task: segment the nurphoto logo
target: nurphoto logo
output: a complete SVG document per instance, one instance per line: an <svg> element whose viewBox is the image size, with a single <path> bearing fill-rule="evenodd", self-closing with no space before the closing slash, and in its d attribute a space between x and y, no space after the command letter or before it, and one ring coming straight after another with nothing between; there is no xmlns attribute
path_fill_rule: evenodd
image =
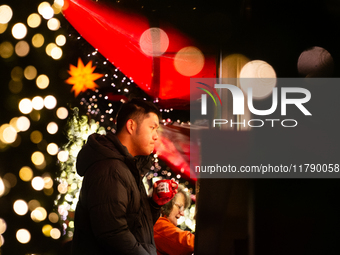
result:
<svg viewBox="0 0 340 255"><path fill-rule="evenodd" d="M201 94L201 115L207 115L207 109L208 105L207 100L207 94L211 97L216 107L218 105L212 93L207 89L210 89L216 96L219 100L221 108L223 106L222 101L216 89L227 89L231 94L233 101L232 108L233 115L244 115L245 111L245 96L243 91L237 86L229 84L215 84L213 88L202 82L196 82L204 86L207 88L196 87L206 93ZM304 88L294 87L282 87L280 91L280 102L281 116L287 116L287 105L295 105L304 115L309 116L313 114L303 105L312 99L310 91ZM267 116L273 113L277 110L279 103L278 88L274 87L272 90L272 103L270 109L256 109L254 106L253 91L253 87L248 87L247 96L247 105L250 112L257 116ZM269 119L251 119L247 121L248 126L253 127L263 127L265 122L270 122L273 128L276 122L280 122L283 127L295 127L299 123L294 119ZM217 125L224 125L229 123L231 126L237 124L246 125L246 120L239 122L233 122L233 120L221 119L213 119L213 128ZM299 98L293 98L289 96L293 94L299 96Z"/></svg>

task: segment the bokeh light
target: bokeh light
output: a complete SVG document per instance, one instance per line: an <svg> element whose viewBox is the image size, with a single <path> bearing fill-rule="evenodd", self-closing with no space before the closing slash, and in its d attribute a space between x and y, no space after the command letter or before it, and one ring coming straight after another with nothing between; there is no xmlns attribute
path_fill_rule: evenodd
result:
<svg viewBox="0 0 340 255"><path fill-rule="evenodd" d="M33 178L31 182L31 184L33 188L34 189L38 191L43 190L45 182L44 184L44 182L43 178L38 176L37 176Z"/></svg>
<svg viewBox="0 0 340 255"><path fill-rule="evenodd" d="M54 16L54 12L51 6L48 2L43 2L39 4L38 9L38 13L43 16L44 19L50 19Z"/></svg>
<svg viewBox="0 0 340 255"><path fill-rule="evenodd" d="M36 78L37 74L37 70L34 66L30 65L31 66L27 66L24 70L24 75L27 80L32 80Z"/></svg>
<svg viewBox="0 0 340 255"><path fill-rule="evenodd" d="M55 31L59 29L60 25L60 21L59 20L55 18L51 18L49 21L48 19L47 26L51 31Z"/></svg>
<svg viewBox="0 0 340 255"><path fill-rule="evenodd" d="M59 35L57 36L55 41L58 46L64 46L66 43L66 37L63 35Z"/></svg>
<svg viewBox="0 0 340 255"><path fill-rule="evenodd" d="M23 132L28 130L30 126L30 121L26 116L22 116L20 117L19 117L16 123L18 129Z"/></svg>
<svg viewBox="0 0 340 255"><path fill-rule="evenodd" d="M252 88L252 95L254 99L262 99L270 95L271 95L273 89L276 85L277 80L276 79L276 74L272 66L266 62L261 60L255 60L247 63L242 69L240 73L240 84L241 88L246 95L248 92L248 88ZM254 79L247 79L252 78Z"/></svg>
<svg viewBox="0 0 340 255"><path fill-rule="evenodd" d="M50 196L54 193L54 189L52 188L46 189L46 187L43 191L46 196Z"/></svg>
<svg viewBox="0 0 340 255"><path fill-rule="evenodd" d="M51 109L55 108L55 107L57 103L57 101L55 97L51 95L47 96L46 96L44 100L44 104L47 109Z"/></svg>
<svg viewBox="0 0 340 255"><path fill-rule="evenodd" d="M32 105L32 101L30 99L26 98L22 99L19 103L19 110L24 114L29 114L32 110L33 109Z"/></svg>
<svg viewBox="0 0 340 255"><path fill-rule="evenodd" d="M30 200L28 203L29 210L32 212L33 211L38 207L40 207L40 202L38 200L32 199L34 200Z"/></svg>
<svg viewBox="0 0 340 255"><path fill-rule="evenodd" d="M198 48L191 46L183 48L175 55L174 64L174 65L177 71L181 74L185 76L193 76L197 74L204 68L205 59L203 54Z"/></svg>
<svg viewBox="0 0 340 255"><path fill-rule="evenodd" d="M50 134L56 134L58 130L58 125L54 122L50 122L47 126L47 132Z"/></svg>
<svg viewBox="0 0 340 255"><path fill-rule="evenodd" d="M48 144L47 148L47 152L51 155L55 155L57 154L59 149L57 144L53 143L49 143L51 144Z"/></svg>
<svg viewBox="0 0 340 255"><path fill-rule="evenodd" d="M29 44L25 41L20 41L16 44L15 49L16 54L20 57L24 57L27 56L30 50L30 48Z"/></svg>
<svg viewBox="0 0 340 255"><path fill-rule="evenodd" d="M8 144L12 143L16 140L17 136L17 132L16 132L15 128L8 124L3 124L0 128L0 139L3 143Z"/></svg>
<svg viewBox="0 0 340 255"><path fill-rule="evenodd" d="M25 166L20 169L19 174L20 179L26 182L31 181L33 177L33 172L31 168L27 166Z"/></svg>
<svg viewBox="0 0 340 255"><path fill-rule="evenodd" d="M52 8L54 12L55 15L60 13L62 9L60 6L54 3L52 6Z"/></svg>
<svg viewBox="0 0 340 255"><path fill-rule="evenodd" d="M64 0L54 0L54 4L56 8L61 9L64 5Z"/></svg>
<svg viewBox="0 0 340 255"><path fill-rule="evenodd" d="M59 229L55 228L53 228L50 233L51 237L54 239L59 239L61 237L61 233Z"/></svg>
<svg viewBox="0 0 340 255"><path fill-rule="evenodd" d="M44 154L42 152L38 151L37 151L33 153L31 157L31 159L32 163L36 165L40 165L44 163L45 159Z"/></svg>
<svg viewBox="0 0 340 255"><path fill-rule="evenodd" d="M0 56L5 59L9 58L13 55L14 51L14 48L11 42L5 41L0 44Z"/></svg>
<svg viewBox="0 0 340 255"><path fill-rule="evenodd" d="M43 176L44 184L45 182L44 187L46 189L51 189L53 186L53 181L51 177L48 173L45 173Z"/></svg>
<svg viewBox="0 0 340 255"><path fill-rule="evenodd" d="M299 57L297 65L299 73L307 77L328 77L333 74L334 66L334 62L332 57L330 53L324 48L315 46L302 52Z"/></svg>
<svg viewBox="0 0 340 255"><path fill-rule="evenodd" d="M5 24L9 22L11 19L13 15L13 12L11 8L9 7L11 6L5 5L1 5L0 8L0 22L1 24Z"/></svg>
<svg viewBox="0 0 340 255"><path fill-rule="evenodd" d="M21 216L26 214L28 210L28 206L26 202L23 200L16 200L13 205L13 210L14 208L15 213Z"/></svg>
<svg viewBox="0 0 340 255"><path fill-rule="evenodd" d="M45 51L48 56L52 56L52 50L57 47L59 47L54 43L49 43L46 47Z"/></svg>
<svg viewBox="0 0 340 255"><path fill-rule="evenodd" d="M223 58L222 63L222 78L238 78L240 75L241 70L250 60L245 56L241 54L232 54Z"/></svg>
<svg viewBox="0 0 340 255"><path fill-rule="evenodd" d="M169 40L168 36L165 31L161 30L163 29L153 27L144 31L140 38L140 41L139 41L141 49L144 53L145 54L149 56L161 56L168 48L169 44Z"/></svg>
<svg viewBox="0 0 340 255"><path fill-rule="evenodd" d="M41 110L44 106L44 99L41 97L39 96L37 96L33 98L32 101L32 105L33 109L37 110Z"/></svg>
<svg viewBox="0 0 340 255"><path fill-rule="evenodd" d="M42 233L47 237L50 237L50 232L53 228L51 225L47 224L45 225L44 225L42 229Z"/></svg>
<svg viewBox="0 0 340 255"><path fill-rule="evenodd" d="M63 53L62 49L58 47L56 47L52 49L51 53L51 57L56 60L60 59L62 57Z"/></svg>
<svg viewBox="0 0 340 255"><path fill-rule="evenodd" d="M56 114L59 119L66 119L68 116L68 111L65 107L61 107L57 109Z"/></svg>
<svg viewBox="0 0 340 255"><path fill-rule="evenodd" d="M68 184L66 183L60 183L57 188L59 193L64 194L66 194L68 190Z"/></svg>
<svg viewBox="0 0 340 255"><path fill-rule="evenodd" d="M46 166L46 161L44 158L44 162L43 160L42 164L38 165L35 165L36 169L41 170L43 170Z"/></svg>
<svg viewBox="0 0 340 255"><path fill-rule="evenodd" d="M16 186L17 182L17 178L16 175L15 175L12 173L6 173L3 177L3 179L7 181L10 186L11 188L12 186L12 188Z"/></svg>
<svg viewBox="0 0 340 255"><path fill-rule="evenodd" d="M40 112L35 110L31 112L30 115L29 115L32 121L39 121L41 117Z"/></svg>
<svg viewBox="0 0 340 255"><path fill-rule="evenodd" d="M48 217L48 219L49 219L51 223L57 223L59 221L59 217L57 213L53 212L51 212Z"/></svg>
<svg viewBox="0 0 340 255"><path fill-rule="evenodd" d="M33 143L37 144L41 142L43 138L43 137L42 133L38 130L33 131L30 135L30 139Z"/></svg>
<svg viewBox="0 0 340 255"><path fill-rule="evenodd" d="M18 118L16 117L14 117L10 120L9 125L10 125L17 131L15 132L19 132L20 131L17 126L17 124Z"/></svg>
<svg viewBox="0 0 340 255"><path fill-rule="evenodd" d="M20 40L18 39L23 39L27 34L27 30L26 26L22 23L17 23L13 26L12 30L12 34L14 38Z"/></svg>
<svg viewBox="0 0 340 255"><path fill-rule="evenodd" d="M27 23L29 27L33 28L37 28L41 23L41 19L40 15L36 13L32 13L27 19Z"/></svg>
<svg viewBox="0 0 340 255"><path fill-rule="evenodd" d="M0 178L0 198L3 194L4 196L5 190L5 186L3 181L1 177Z"/></svg>
<svg viewBox="0 0 340 255"><path fill-rule="evenodd" d="M23 85L22 81L18 81L10 80L9 85L9 89L12 93L16 94L21 92L23 87Z"/></svg>
<svg viewBox="0 0 340 255"><path fill-rule="evenodd" d="M39 75L36 80L36 84L39 89L44 89L48 87L49 85L49 79L47 75L43 74L41 75Z"/></svg>
<svg viewBox="0 0 340 255"><path fill-rule="evenodd" d="M7 225L5 220L1 218L0 219L0 234L6 233L5 232L7 229Z"/></svg>
<svg viewBox="0 0 340 255"><path fill-rule="evenodd" d="M35 48L39 48L43 45L45 40L43 35L39 33L35 34L32 38L32 44Z"/></svg>
<svg viewBox="0 0 340 255"><path fill-rule="evenodd" d="M69 156L69 152L67 151L60 151L57 156L58 160L62 162L66 162L68 160Z"/></svg>
<svg viewBox="0 0 340 255"><path fill-rule="evenodd" d="M29 231L26 229L21 229L16 232L16 237L18 241L19 242L23 244L24 244L28 243L31 239L31 235Z"/></svg>
<svg viewBox="0 0 340 255"><path fill-rule="evenodd" d="M0 34L4 33L7 29L8 25L7 23L5 24L1 24L0 22Z"/></svg>
<svg viewBox="0 0 340 255"><path fill-rule="evenodd" d="M15 81L21 81L24 76L24 71L21 67L17 66L13 68L11 72L11 78Z"/></svg>
<svg viewBox="0 0 340 255"><path fill-rule="evenodd" d="M35 222L40 222L46 219L47 215L47 213L45 209L46 208L40 207L38 207L32 211L31 214L31 219Z"/></svg>

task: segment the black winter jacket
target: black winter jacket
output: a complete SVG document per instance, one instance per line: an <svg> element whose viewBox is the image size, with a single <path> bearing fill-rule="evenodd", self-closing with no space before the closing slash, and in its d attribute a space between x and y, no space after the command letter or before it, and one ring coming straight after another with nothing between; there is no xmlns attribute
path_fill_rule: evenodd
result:
<svg viewBox="0 0 340 255"><path fill-rule="evenodd" d="M133 157L114 134L108 132L106 136L94 134L89 137L87 142L79 153L77 159L77 171L79 175L84 177L79 199L75 214L75 227L73 239L73 254L86 255L134 254L143 255L157 255L153 235L153 226L159 216L159 207L147 195L141 178L150 168L152 163L151 156L145 156Z"/></svg>

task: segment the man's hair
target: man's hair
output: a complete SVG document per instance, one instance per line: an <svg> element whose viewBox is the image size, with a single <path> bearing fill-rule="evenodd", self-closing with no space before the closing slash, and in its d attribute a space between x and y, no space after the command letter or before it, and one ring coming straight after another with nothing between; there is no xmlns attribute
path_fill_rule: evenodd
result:
<svg viewBox="0 0 340 255"><path fill-rule="evenodd" d="M169 216L172 210L175 203L176 197L180 193L184 195L185 200L184 209L186 209L190 206L191 202L191 199L189 193L186 191L184 186L180 184L178 187L177 191L178 191L174 198L164 205L163 205L161 209L162 215Z"/></svg>
<svg viewBox="0 0 340 255"><path fill-rule="evenodd" d="M118 113L116 121L116 134L120 133L123 129L123 128L129 119L132 119L138 123L142 120L143 117L149 113L154 113L160 118L161 118L159 109L158 109L156 105L151 102L144 100L140 98L134 98L129 101L123 104L122 104L121 108Z"/></svg>

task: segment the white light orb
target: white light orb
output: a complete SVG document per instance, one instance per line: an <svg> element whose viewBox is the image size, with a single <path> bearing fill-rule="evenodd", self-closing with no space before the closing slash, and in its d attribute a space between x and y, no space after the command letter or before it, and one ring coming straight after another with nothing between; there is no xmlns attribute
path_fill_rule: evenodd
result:
<svg viewBox="0 0 340 255"><path fill-rule="evenodd" d="M242 90L247 94L249 88L252 88L252 95L254 99L262 99L272 94L273 89L276 85L277 80L275 71L271 65L264 61L260 60L255 60L249 62L245 64L240 73L240 85Z"/></svg>
<svg viewBox="0 0 340 255"><path fill-rule="evenodd" d="M0 8L0 24L4 24L8 23L11 19L13 15L13 12L10 6L6 5L1 5Z"/></svg>
<svg viewBox="0 0 340 255"><path fill-rule="evenodd" d="M2 234L6 231L7 227L6 221L4 219L0 218L0 234Z"/></svg>
<svg viewBox="0 0 340 255"><path fill-rule="evenodd" d="M21 216L26 214L28 210L28 206L26 202L23 200L16 200L13 205L13 208L16 214L21 215Z"/></svg>
<svg viewBox="0 0 340 255"><path fill-rule="evenodd" d="M31 182L32 187L36 190L38 191L43 190L45 184L43 178L41 177L34 177Z"/></svg>
<svg viewBox="0 0 340 255"><path fill-rule="evenodd" d="M55 228L53 228L50 233L51 237L54 239L59 239L61 237L61 233L59 229Z"/></svg>
<svg viewBox="0 0 340 255"><path fill-rule="evenodd" d="M39 96L37 96L33 98L32 101L32 105L33 109L37 110L41 110L44 106L44 99L41 97Z"/></svg>
<svg viewBox="0 0 340 255"><path fill-rule="evenodd" d="M31 112L32 110L33 109L31 100L27 98L22 99L19 103L19 109L23 114L27 114Z"/></svg>
<svg viewBox="0 0 340 255"><path fill-rule="evenodd" d="M23 132L28 130L30 126L30 121L26 116L22 116L20 117L19 117L16 123L17 129L18 127L19 131L22 131Z"/></svg>
<svg viewBox="0 0 340 255"><path fill-rule="evenodd" d="M54 13L53 9L49 3L47 2L41 2L43 3L39 4L38 9L39 14L43 16L43 18L47 20L51 19L54 15Z"/></svg>
<svg viewBox="0 0 340 255"><path fill-rule="evenodd" d="M51 95L47 96L46 96L44 100L45 107L48 109L52 109L55 108L55 107L57 103L57 101L55 97Z"/></svg>
<svg viewBox="0 0 340 255"><path fill-rule="evenodd" d="M169 43L169 38L165 31L159 28L157 28L153 27L144 31L140 38L139 44L141 49L144 53L145 54L149 56L161 56L168 49Z"/></svg>
<svg viewBox="0 0 340 255"><path fill-rule="evenodd" d="M59 35L57 36L55 41L58 46L64 46L66 43L66 37L63 35Z"/></svg>
<svg viewBox="0 0 340 255"><path fill-rule="evenodd" d="M47 130L49 134L56 134L58 131L58 125L54 122L50 122L47 126Z"/></svg>
<svg viewBox="0 0 340 255"><path fill-rule="evenodd" d="M25 229L19 229L16 233L16 237L19 242L23 244L24 244L28 243L31 239L31 235L29 231Z"/></svg>
<svg viewBox="0 0 340 255"><path fill-rule="evenodd" d="M49 79L47 75L43 74L42 74L38 76L36 80L36 84L39 89L44 89L48 87L49 85Z"/></svg>
<svg viewBox="0 0 340 255"><path fill-rule="evenodd" d="M57 117L60 119L66 119L68 116L68 110L64 107L60 107L56 112Z"/></svg>
<svg viewBox="0 0 340 255"><path fill-rule="evenodd" d="M58 145L54 143L49 143L51 144L48 144L47 148L47 152L51 155L55 155L57 154L59 149Z"/></svg>
<svg viewBox="0 0 340 255"><path fill-rule="evenodd" d="M12 34L15 39L23 39L27 34L27 30L26 26L22 23L18 23L14 25L12 29Z"/></svg>
<svg viewBox="0 0 340 255"><path fill-rule="evenodd" d="M62 162L66 162L68 160L69 156L69 155L68 151L60 151L57 156L58 160L60 160Z"/></svg>
<svg viewBox="0 0 340 255"><path fill-rule="evenodd" d="M48 28L52 31L54 31L58 30L60 26L60 22L59 20L55 18L50 18L52 19L48 20L47 24Z"/></svg>

